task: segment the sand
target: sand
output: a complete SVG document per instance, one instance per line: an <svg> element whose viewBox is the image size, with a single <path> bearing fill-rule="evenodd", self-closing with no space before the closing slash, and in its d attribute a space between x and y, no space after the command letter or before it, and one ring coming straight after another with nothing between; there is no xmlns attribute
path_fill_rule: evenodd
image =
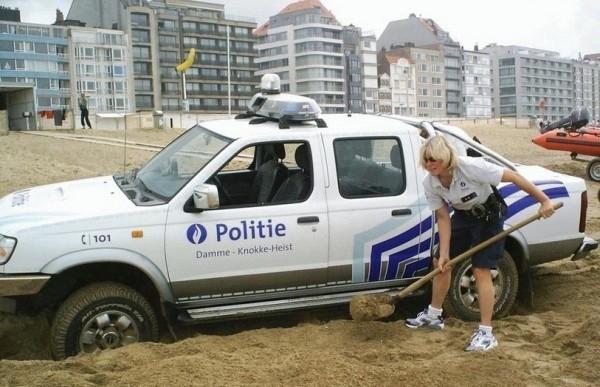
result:
<svg viewBox="0 0 600 387"><path fill-rule="evenodd" d="M45 312L35 316L0 314L0 386L178 386L403 386L471 386L587 386L596 385L600 369L600 273L600 253L594 252L587 258L574 262L567 259L543 265L535 269L533 307L517 305L509 316L495 322L494 330L500 343L499 347L487 353L467 353L463 350L477 324L447 317L445 330L432 332L405 328L402 320L422 308L426 300L415 298L404 299L397 304L393 315L383 321L353 321L347 307L292 314L284 317L233 321L175 330L177 340L167 336L158 343L139 343L119 349L82 355L62 361L51 361L48 348L49 317ZM8 136L0 136L0 196L21 188L52 182L116 173L136 167L151 156L153 152L128 147L125 153L121 147L11 132ZM586 162L571 160L567 153L543 150L530 142L536 130L489 125L469 126L464 129L493 149L516 162L541 165L586 179L589 196L587 234L600 240L600 204L596 196L600 185L586 178ZM142 131L128 130L127 139L129 143L165 144L181 132L155 129ZM122 138L123 132L78 131L74 135Z"/></svg>

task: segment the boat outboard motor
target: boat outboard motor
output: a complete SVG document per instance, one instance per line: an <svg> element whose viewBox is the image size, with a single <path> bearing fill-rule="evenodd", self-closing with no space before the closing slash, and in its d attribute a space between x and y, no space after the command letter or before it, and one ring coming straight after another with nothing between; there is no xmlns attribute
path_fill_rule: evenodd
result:
<svg viewBox="0 0 600 387"><path fill-rule="evenodd" d="M549 131L559 128L564 128L568 130L576 130L588 124L590 117L588 109L585 107L581 108L576 108L572 111L570 116L566 118L550 123L540 129L540 132L543 134Z"/></svg>

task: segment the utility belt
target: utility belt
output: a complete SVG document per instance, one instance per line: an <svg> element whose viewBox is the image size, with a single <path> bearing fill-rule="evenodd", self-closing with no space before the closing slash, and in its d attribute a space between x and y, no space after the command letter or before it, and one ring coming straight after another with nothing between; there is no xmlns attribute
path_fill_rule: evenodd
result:
<svg viewBox="0 0 600 387"><path fill-rule="evenodd" d="M498 197L495 193L490 194L485 203L474 205L470 210L459 210L455 209L456 212L464 215L465 217L481 221L488 221L502 218L506 213L507 207L503 199Z"/></svg>

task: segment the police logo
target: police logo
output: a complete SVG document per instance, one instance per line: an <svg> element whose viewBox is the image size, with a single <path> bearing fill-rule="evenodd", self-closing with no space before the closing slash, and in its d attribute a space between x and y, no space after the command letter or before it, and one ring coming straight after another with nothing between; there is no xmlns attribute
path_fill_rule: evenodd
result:
<svg viewBox="0 0 600 387"><path fill-rule="evenodd" d="M199 244L203 243L206 239L207 235L207 231L205 227L199 224L193 224L188 227L187 232L187 239L193 244Z"/></svg>

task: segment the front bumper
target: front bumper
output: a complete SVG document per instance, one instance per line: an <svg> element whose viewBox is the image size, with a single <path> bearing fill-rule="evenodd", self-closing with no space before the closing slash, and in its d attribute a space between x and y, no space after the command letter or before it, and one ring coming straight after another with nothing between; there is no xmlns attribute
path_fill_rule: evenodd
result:
<svg viewBox="0 0 600 387"><path fill-rule="evenodd" d="M9 276L5 275L0 275L0 297L20 296L27 295L37 294L52 276L47 275L23 275L19 276L13 275Z"/></svg>
<svg viewBox="0 0 600 387"><path fill-rule="evenodd" d="M581 245L578 249L573 255L571 259L573 261L575 261L585 257L586 256L592 251L598 248L598 242L595 240L586 236L583 241Z"/></svg>

